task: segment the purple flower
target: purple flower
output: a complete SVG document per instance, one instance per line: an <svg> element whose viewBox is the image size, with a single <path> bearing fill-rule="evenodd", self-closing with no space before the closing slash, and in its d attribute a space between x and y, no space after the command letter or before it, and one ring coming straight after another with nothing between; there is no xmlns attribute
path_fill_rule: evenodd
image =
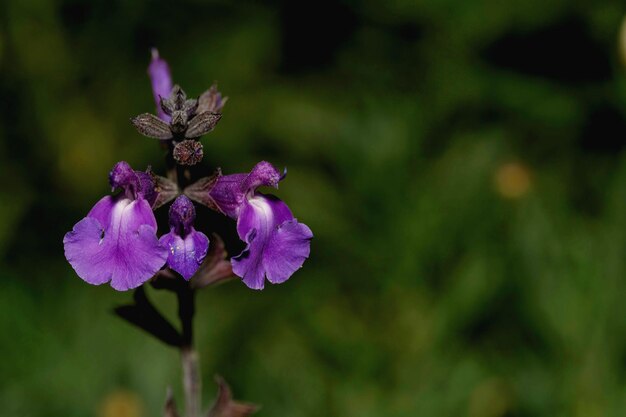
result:
<svg viewBox="0 0 626 417"><path fill-rule="evenodd" d="M152 50L152 59L148 68L148 74L150 78L155 102L159 118L166 122L170 122L170 116L165 113L161 106L161 98L168 99L173 88L171 73L168 63L164 59L160 58L158 50L154 47Z"/></svg>
<svg viewBox="0 0 626 417"><path fill-rule="evenodd" d="M169 212L169 216L170 232L160 238L160 243L168 249L169 253L167 261L168 266L188 280L194 275L202 263L207 253L209 244L209 240L206 235L195 230L193 226L195 218L195 209L192 202L186 197L181 195L174 202L171 206Z"/></svg>
<svg viewBox="0 0 626 417"><path fill-rule="evenodd" d="M310 241L313 235L309 227L297 221L286 204L272 195L266 195L256 191L259 186L270 186L277 188L279 182L283 177L279 171L268 162L259 162L249 174L237 174L218 177L209 192L210 201L223 213L237 220L237 231L239 236L247 245L240 255L232 258L233 272L241 278L247 286L253 289L264 289L265 277L270 283L277 284L286 281L304 262L308 258L310 250Z"/></svg>
<svg viewBox="0 0 626 417"><path fill-rule="evenodd" d="M98 201L85 218L78 222L64 237L65 256L80 278L93 285L100 285L110 281L113 288L120 291L136 288L155 275L164 264L167 258L167 251L159 242L156 235L157 224L151 207L157 196L149 173L134 171L127 162L118 162L109 174L109 180L113 189L121 188L122 192L114 196L107 196Z"/></svg>

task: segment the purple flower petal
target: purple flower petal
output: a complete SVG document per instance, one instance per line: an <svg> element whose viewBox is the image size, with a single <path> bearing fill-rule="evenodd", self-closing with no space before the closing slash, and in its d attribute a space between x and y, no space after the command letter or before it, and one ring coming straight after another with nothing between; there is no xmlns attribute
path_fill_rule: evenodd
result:
<svg viewBox="0 0 626 417"><path fill-rule="evenodd" d="M111 220L111 216L114 208L120 198L123 198L123 196L117 197L105 196L94 205L86 217L94 218L99 221L102 225L106 225L110 224Z"/></svg>
<svg viewBox="0 0 626 417"><path fill-rule="evenodd" d="M233 272L242 278L245 284L252 289L263 289L266 276L271 283L281 283L287 280L296 270L300 268L308 257L310 252L310 241L313 236L311 231L306 225L298 223L285 203L273 196L259 193L245 203L239 215L237 229L240 238L246 242L247 246L240 255L232 258Z"/></svg>
<svg viewBox="0 0 626 417"><path fill-rule="evenodd" d="M153 276L163 265L167 257L167 250L160 245L156 235L156 220L148 202L143 199L133 200L125 198L106 196L96 204L87 216L76 224L73 229L64 236L65 256L80 277L90 284L99 285L110 281L113 288L122 291L138 287Z"/></svg>
<svg viewBox="0 0 626 417"><path fill-rule="evenodd" d="M162 110L160 102L161 97L165 99L169 97L173 87L170 69L168 63L160 57L157 48L152 48L152 59L148 68L148 72L151 82L155 102L159 118L169 123L170 117Z"/></svg>
<svg viewBox="0 0 626 417"><path fill-rule="evenodd" d="M159 242L169 250L167 261L168 266L173 270L177 272L188 281L196 272L202 263L207 253L209 245L209 240L206 235L197 231L192 227L190 232L184 238L177 234L173 231L161 237Z"/></svg>
<svg viewBox="0 0 626 417"><path fill-rule="evenodd" d="M287 280L295 271L301 267L310 254L310 241L313 236L312 232L309 227L302 223L299 223L295 218L279 225L272 235L264 252L264 264L268 281L274 284L278 284Z"/></svg>

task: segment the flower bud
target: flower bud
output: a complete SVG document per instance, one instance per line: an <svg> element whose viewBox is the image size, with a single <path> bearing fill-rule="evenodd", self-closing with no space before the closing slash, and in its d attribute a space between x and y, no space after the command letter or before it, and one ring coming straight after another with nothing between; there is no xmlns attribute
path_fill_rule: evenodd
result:
<svg viewBox="0 0 626 417"><path fill-rule="evenodd" d="M173 228L182 236L186 235L193 225L196 215L195 209L193 203L185 195L180 195L171 206L169 212L169 225Z"/></svg>
<svg viewBox="0 0 626 417"><path fill-rule="evenodd" d="M203 147L201 143L195 140L185 140L176 144L173 151L173 157L176 162L181 165L185 165L192 166L198 163L202 160L203 156Z"/></svg>

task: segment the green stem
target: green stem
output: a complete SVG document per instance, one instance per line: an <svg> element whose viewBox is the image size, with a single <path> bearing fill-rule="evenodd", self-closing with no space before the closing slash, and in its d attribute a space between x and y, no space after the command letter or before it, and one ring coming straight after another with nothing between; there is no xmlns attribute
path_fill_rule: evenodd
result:
<svg viewBox="0 0 626 417"><path fill-rule="evenodd" d="M201 401L201 379L198 355L193 346L193 318L195 311L195 291L188 285L183 285L177 292L179 307L179 315L182 326L182 333L181 356L183 371L183 385L185 394L186 412L187 417L200 417Z"/></svg>

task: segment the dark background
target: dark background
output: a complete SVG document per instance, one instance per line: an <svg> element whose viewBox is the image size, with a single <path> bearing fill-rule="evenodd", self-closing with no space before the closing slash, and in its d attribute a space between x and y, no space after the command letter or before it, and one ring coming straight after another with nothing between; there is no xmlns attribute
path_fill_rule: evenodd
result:
<svg viewBox="0 0 626 417"><path fill-rule="evenodd" d="M88 285L78 278L63 257L62 236L108 191L107 173L118 159L163 173L161 148L133 130L128 118L154 109L146 68L153 45L170 61L175 80L191 95L198 95L215 80L230 98L218 128L204 139L206 171L244 172L263 158L290 171L278 194L315 233L310 260L286 283L256 293L237 281L200 293L196 324L207 405L216 390L210 378L218 372L232 384L237 397L264 405L258 416L414 417L429 416L624 416L626 408L626 261L626 80L619 56L619 30L625 11L622 1L439 1L201 2L4 0L0 8L0 415L134 417L159 415L166 387L171 384L181 401L179 356L114 316L111 309L130 300L131 294ZM199 209L201 230L224 232L231 253L238 253L233 223ZM149 296L173 318L176 311L172 296L148 289Z"/></svg>

